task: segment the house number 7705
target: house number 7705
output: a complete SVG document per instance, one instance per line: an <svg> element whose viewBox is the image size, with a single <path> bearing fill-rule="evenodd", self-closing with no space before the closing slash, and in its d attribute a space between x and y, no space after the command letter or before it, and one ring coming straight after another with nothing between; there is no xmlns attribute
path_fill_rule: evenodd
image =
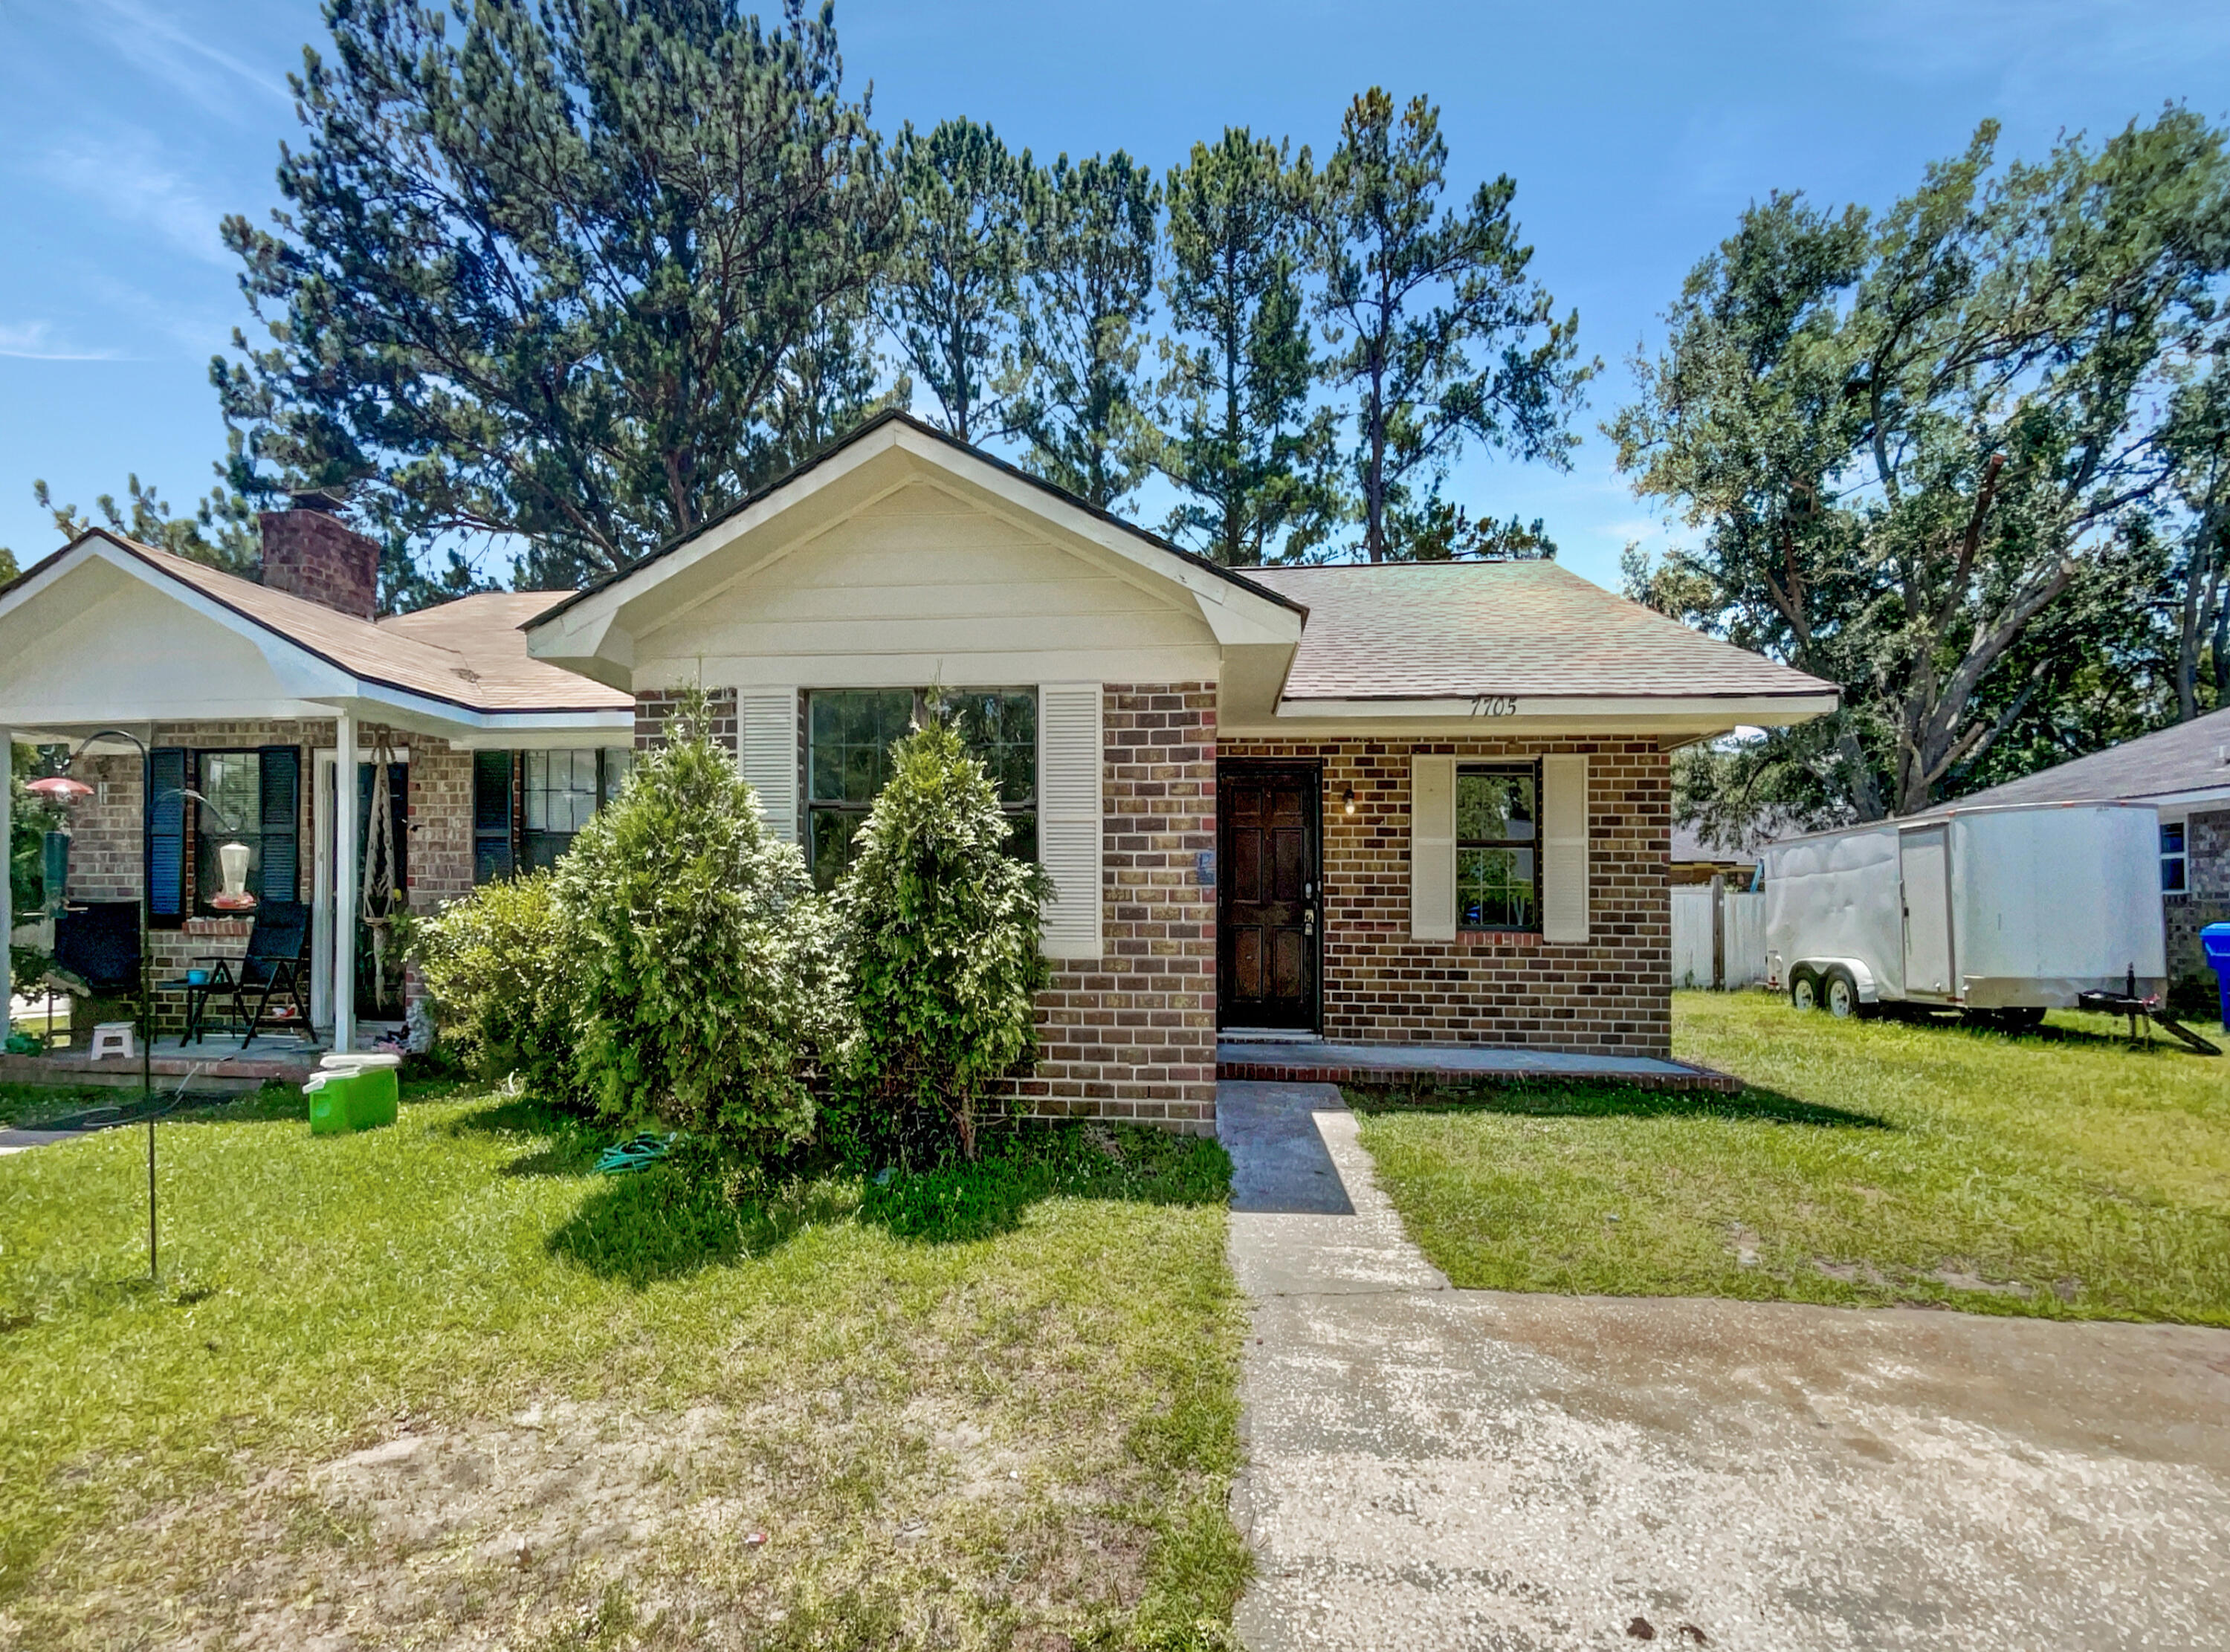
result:
<svg viewBox="0 0 2230 1652"><path fill-rule="evenodd" d="M1472 716L1486 717L1506 717L1515 715L1517 710L1517 703L1514 697L1497 696L1478 696L1472 698Z"/></svg>

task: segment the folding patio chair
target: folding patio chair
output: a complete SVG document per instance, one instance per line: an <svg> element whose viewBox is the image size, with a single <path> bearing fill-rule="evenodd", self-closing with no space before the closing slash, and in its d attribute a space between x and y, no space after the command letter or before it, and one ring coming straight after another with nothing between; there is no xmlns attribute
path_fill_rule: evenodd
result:
<svg viewBox="0 0 2230 1652"><path fill-rule="evenodd" d="M241 958L204 957L194 961L215 966L207 990L209 998L229 998L244 1028L240 1050L246 1051L259 1030L283 1027L308 1036L311 1019L302 992L308 962L311 910L306 903L265 900L258 909L252 922L246 954ZM281 1000L274 1012L274 1000Z"/></svg>

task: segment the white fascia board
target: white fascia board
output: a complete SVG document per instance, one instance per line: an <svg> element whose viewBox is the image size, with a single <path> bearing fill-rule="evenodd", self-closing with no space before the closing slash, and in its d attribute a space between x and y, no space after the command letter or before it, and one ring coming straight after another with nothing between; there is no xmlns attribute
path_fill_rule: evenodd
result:
<svg viewBox="0 0 2230 1652"><path fill-rule="evenodd" d="M1587 721L1650 730L1660 725L1788 726L1833 711L1839 697L1827 694L1794 696L1632 696L1628 697L1500 696L1405 699L1280 698L1275 714L1279 728L1306 723L1378 723L1397 727L1418 723L1457 723L1485 733L1533 723Z"/></svg>

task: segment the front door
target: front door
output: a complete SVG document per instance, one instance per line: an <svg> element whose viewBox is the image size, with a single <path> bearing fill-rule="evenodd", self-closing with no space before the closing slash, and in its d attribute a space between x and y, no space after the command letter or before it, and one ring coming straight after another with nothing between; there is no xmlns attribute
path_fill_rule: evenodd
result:
<svg viewBox="0 0 2230 1652"><path fill-rule="evenodd" d="M1950 904L1948 833L1943 825L1903 831L1899 839L1905 926L1905 990L1909 997L1947 997L1952 993L1953 947Z"/></svg>
<svg viewBox="0 0 2230 1652"><path fill-rule="evenodd" d="M1315 768L1234 762L1219 767L1219 1024L1224 1027L1313 1031L1319 1025L1320 775Z"/></svg>

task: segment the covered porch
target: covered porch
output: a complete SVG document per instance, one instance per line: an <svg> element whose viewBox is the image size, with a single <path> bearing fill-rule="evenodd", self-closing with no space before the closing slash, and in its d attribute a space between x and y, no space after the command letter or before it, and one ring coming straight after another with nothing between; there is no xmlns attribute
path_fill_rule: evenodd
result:
<svg viewBox="0 0 2230 1652"><path fill-rule="evenodd" d="M476 877L475 762L499 758L507 825L524 749L540 754L552 771L603 773L603 750L632 746L632 698L527 660L518 622L552 598L535 592L473 598L380 621L99 533L86 536L0 593L0 750L38 749L38 771L63 781L67 876L35 911L17 912L0 884L0 935L42 954L89 912L112 932L100 1020L135 1019L141 980L149 985L152 1080L238 1089L306 1076L326 1050L358 1049L402 1025L412 987L390 921L467 893ZM216 997L202 1040L184 1044L189 975L268 951L277 935L293 967L280 1021L262 1023L246 1049ZM139 1061L92 1060L81 1027L64 1047L0 1057L0 1082L139 1083ZM41 993L0 957L0 1001ZM0 841L13 841L10 794L0 788ZM512 869L508 840L495 871Z"/></svg>

